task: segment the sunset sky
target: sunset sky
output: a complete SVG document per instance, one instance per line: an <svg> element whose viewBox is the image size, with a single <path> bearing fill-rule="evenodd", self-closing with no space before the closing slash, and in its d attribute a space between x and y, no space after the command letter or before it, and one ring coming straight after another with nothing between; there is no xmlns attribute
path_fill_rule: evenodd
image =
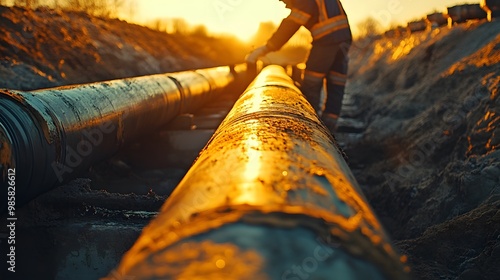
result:
<svg viewBox="0 0 500 280"><path fill-rule="evenodd" d="M210 31L221 33L232 33L243 39L247 39L255 33L261 21L273 21L277 23L289 13L282 2L275 0L142 0L137 2L136 21L146 21L158 18L184 18L189 24L205 24ZM385 27L395 23L406 24L407 21L421 17L436 10L445 11L446 7L466 3L479 3L479 1L449 0L358 0L343 0L342 2L345 8L354 31L356 30L357 23L370 16L376 19Z"/></svg>

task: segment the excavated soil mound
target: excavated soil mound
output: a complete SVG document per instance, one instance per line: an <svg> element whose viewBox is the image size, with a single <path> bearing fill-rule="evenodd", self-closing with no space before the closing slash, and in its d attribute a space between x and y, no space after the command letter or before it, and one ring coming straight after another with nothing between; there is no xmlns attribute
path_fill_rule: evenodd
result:
<svg viewBox="0 0 500 280"><path fill-rule="evenodd" d="M360 105L362 112L357 119L368 124L361 140L348 148L346 152L357 177L374 209L403 252L407 254L416 279L498 279L500 258L500 114L499 90L500 83L500 22L470 22L450 29L446 28L432 30L397 39L380 38L351 49L351 73L347 93L354 97Z"/></svg>

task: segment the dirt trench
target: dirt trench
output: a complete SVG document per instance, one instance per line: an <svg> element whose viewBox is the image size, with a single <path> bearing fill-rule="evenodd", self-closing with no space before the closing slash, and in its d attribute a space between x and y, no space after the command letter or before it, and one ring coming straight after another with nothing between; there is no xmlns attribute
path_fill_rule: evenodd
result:
<svg viewBox="0 0 500 280"><path fill-rule="evenodd" d="M364 56L352 56L350 81L345 93L355 100L360 112L354 119L367 125L359 140L350 143L345 149L350 164L370 203L401 251L408 255L415 279L495 279L500 271L496 265L500 260L500 127L500 103L498 97L500 65L500 22L470 22L450 29L446 28L417 33L402 39L375 39L368 49L351 49L352 53L362 52Z"/></svg>

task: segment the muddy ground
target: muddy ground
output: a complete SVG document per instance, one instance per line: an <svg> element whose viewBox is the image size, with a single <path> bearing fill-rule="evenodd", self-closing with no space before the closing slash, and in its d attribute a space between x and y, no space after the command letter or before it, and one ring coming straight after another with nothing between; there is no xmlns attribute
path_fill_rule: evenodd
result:
<svg viewBox="0 0 500 280"><path fill-rule="evenodd" d="M499 88L500 78L500 21L492 22L469 22L449 29L444 27L400 38L381 38L356 43L351 47L350 73L346 93L355 104L357 112L350 112L350 118L365 124L365 129L344 145L349 163L372 206L400 250L407 255L415 279L497 279L500 272L500 120ZM214 38L212 45L200 42L195 38L179 38L116 20L103 20L76 13L70 14L49 10L29 11L0 7L0 31L8 35L0 38L0 87L30 89L195 68L233 63L242 59L242 50L223 50L230 55L220 58L221 49ZM61 230L58 235L86 232L86 237L78 239L78 246L92 244L93 233L114 226L107 223L88 231L88 220L97 217L106 222L116 221L126 228L121 249L115 249L112 255L100 256L108 264L99 266L90 262L97 252L87 251L84 257L76 256L71 246L58 254L63 258L69 254L72 264L83 262L99 271L113 266L112 262L134 241L140 230L183 175L186 169L161 165L139 168L130 164L147 144L137 144L120 156L93 168L88 175L36 200L24 208L24 216L27 223L35 224L41 240L48 240L48 244L38 244L39 249L60 247L64 236L54 235L55 230L69 218L77 221ZM135 194L121 194L112 186L121 186L123 178L127 178L130 189L135 188ZM72 268L68 265L62 272L51 271L52 275L62 277ZM134 37L138 30L143 38ZM33 269L44 273L44 268ZM104 209L122 209L116 212ZM114 239L110 234L105 241Z"/></svg>

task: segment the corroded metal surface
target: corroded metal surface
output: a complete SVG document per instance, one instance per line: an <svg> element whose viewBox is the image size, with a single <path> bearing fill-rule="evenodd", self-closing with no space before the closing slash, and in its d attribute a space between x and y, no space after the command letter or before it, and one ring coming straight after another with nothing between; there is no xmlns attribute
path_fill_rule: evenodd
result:
<svg viewBox="0 0 500 280"><path fill-rule="evenodd" d="M118 268L109 274L109 279L305 279L305 273L313 279L324 279L329 275L338 275L340 279L377 279L406 279L407 273L403 260L394 250L382 227L364 198L350 170L327 130L318 119L313 109L280 66L267 66L238 100L189 171L163 206L159 215L146 227L138 241L124 257Z"/></svg>
<svg viewBox="0 0 500 280"><path fill-rule="evenodd" d="M237 68L223 67L148 76L82 85L70 86L26 92L0 89L0 172L4 179L8 168L16 168L16 200L18 205L25 202L88 169L90 165L111 156L123 145L160 127L179 114L197 109L215 94L235 80L235 75L243 75L246 70L240 66ZM1 208L5 209L6 200L2 200Z"/></svg>

